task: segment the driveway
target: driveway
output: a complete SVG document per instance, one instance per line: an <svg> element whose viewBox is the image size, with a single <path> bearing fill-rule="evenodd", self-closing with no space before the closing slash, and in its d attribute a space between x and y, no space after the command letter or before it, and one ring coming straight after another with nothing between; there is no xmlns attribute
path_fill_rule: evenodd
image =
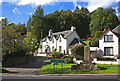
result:
<svg viewBox="0 0 120 81"><path fill-rule="evenodd" d="M4 68L11 72L7 73L2 73L3 78L10 76L20 76L18 75L22 76L20 75L27 76L31 76L40 75L40 69L43 65L50 64L50 59L53 59L49 57L48 57L34 56L35 59L32 61L26 64L13 67L8 67Z"/></svg>

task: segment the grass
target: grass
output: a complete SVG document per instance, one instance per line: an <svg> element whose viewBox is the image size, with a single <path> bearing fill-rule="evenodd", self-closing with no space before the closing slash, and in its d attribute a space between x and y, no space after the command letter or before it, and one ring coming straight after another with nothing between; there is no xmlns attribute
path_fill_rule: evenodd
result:
<svg viewBox="0 0 120 81"><path fill-rule="evenodd" d="M10 72L2 67L0 70L0 72L5 73L6 73Z"/></svg>
<svg viewBox="0 0 120 81"><path fill-rule="evenodd" d="M85 40L87 41L82 41L86 44L87 44L88 47L89 45L90 40Z"/></svg>
<svg viewBox="0 0 120 81"><path fill-rule="evenodd" d="M103 67L107 69L105 70L95 71L85 70L81 70L75 71L77 70L71 70L71 65L77 65L74 63L64 63L63 66L63 72L62 71L61 66L62 68L62 66L59 62L59 64L55 65L55 72L53 69L53 65L51 64L45 65L41 68L42 72L42 74L50 74L59 73L120 73L120 71L118 71L118 66L120 67L120 65L115 65L102 64L98 64L96 65L100 65L100 67Z"/></svg>

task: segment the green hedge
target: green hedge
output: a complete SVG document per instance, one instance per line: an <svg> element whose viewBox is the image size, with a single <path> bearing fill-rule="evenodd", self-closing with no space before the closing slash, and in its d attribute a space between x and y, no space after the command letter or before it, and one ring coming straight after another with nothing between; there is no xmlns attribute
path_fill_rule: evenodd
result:
<svg viewBox="0 0 120 81"><path fill-rule="evenodd" d="M27 63L27 56L24 56L20 57L11 57L7 58L5 62L3 62L3 66L14 66L23 64Z"/></svg>
<svg viewBox="0 0 120 81"><path fill-rule="evenodd" d="M71 49L72 56L73 55L78 55L83 57L84 55L84 45L82 44L78 44L74 45Z"/></svg>

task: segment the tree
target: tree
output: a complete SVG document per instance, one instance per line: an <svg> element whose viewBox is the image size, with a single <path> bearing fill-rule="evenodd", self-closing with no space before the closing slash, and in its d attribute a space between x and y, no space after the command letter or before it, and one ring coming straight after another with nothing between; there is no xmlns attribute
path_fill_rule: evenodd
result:
<svg viewBox="0 0 120 81"><path fill-rule="evenodd" d="M35 11L32 16L32 24L34 32L34 33L36 36L39 42L41 35L41 29L43 29L43 24L44 12L42 8L40 7L42 6L38 6L38 7ZM44 34L43 33L43 35L44 35Z"/></svg>
<svg viewBox="0 0 120 81"><path fill-rule="evenodd" d="M90 46L93 47L98 47L99 46L99 42L98 38L93 38L90 42Z"/></svg>
<svg viewBox="0 0 120 81"><path fill-rule="evenodd" d="M98 31L103 31L104 28L108 29L106 28L108 28L112 29L116 27L118 24L118 19L115 13L115 10L111 8L113 7L109 7L105 9L104 9L101 7L100 7L94 11L91 15L91 20L89 25L90 29L92 35L95 35L95 32Z"/></svg>
<svg viewBox="0 0 120 81"><path fill-rule="evenodd" d="M34 31L32 26L31 29L32 27L31 31L27 31L26 37L24 39L25 49L28 51L26 52L35 51L35 48L36 50L38 46L37 45L37 37L35 35L34 33L33 35ZM36 48L36 46L37 46L37 47Z"/></svg>
<svg viewBox="0 0 120 81"><path fill-rule="evenodd" d="M22 43L23 37L21 36L21 32L19 31L18 30L15 24L13 23L7 25L3 27L2 26L2 31L3 39L2 44L4 45L2 53L3 53L3 55L18 56L26 55L25 54L25 50L23 48L23 41Z"/></svg>
<svg viewBox="0 0 120 81"><path fill-rule="evenodd" d="M83 7L82 7L80 11L81 13L86 14L90 14L88 9Z"/></svg>
<svg viewBox="0 0 120 81"><path fill-rule="evenodd" d="M103 33L103 31L96 31L95 33L95 37L93 38L99 38Z"/></svg>

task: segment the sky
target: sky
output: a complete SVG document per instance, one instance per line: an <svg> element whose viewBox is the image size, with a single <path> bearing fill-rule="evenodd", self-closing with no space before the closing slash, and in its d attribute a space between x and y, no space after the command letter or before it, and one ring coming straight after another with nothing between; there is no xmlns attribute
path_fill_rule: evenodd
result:
<svg viewBox="0 0 120 81"><path fill-rule="evenodd" d="M44 11L44 15L47 14L54 12L56 10L60 11L61 10L65 10L69 9L73 12L77 5L79 8L84 7L89 8L87 9L91 12L98 8L99 7L101 7L106 8L111 6L112 8L116 10L116 14L120 19L120 2L118 5L118 3L120 0L0 0L0 17L5 17L7 18L9 22L17 24L20 23L25 23L27 22L29 18L38 6L41 5Z"/></svg>

